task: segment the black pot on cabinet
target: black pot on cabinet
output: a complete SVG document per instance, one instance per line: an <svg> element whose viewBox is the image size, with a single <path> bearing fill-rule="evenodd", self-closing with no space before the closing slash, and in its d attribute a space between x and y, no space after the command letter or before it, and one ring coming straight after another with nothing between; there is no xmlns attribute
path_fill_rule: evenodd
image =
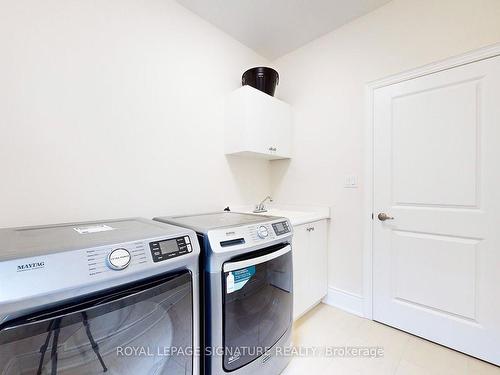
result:
<svg viewBox="0 0 500 375"><path fill-rule="evenodd" d="M267 67L256 67L248 70L242 75L242 85L248 85L257 89L271 96L274 96L275 90L279 82L279 75L277 71L271 68Z"/></svg>

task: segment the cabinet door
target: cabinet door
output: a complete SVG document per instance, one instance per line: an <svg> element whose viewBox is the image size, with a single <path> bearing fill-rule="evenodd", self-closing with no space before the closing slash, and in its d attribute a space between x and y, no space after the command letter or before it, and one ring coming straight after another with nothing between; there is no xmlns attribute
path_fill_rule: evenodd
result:
<svg viewBox="0 0 500 375"><path fill-rule="evenodd" d="M225 148L227 154L237 154L265 158L271 160L291 157L291 109L288 104L248 86L244 86L230 95L226 102L226 114L225 118L226 124L225 134L226 142Z"/></svg>
<svg viewBox="0 0 500 375"><path fill-rule="evenodd" d="M308 224L308 252L310 261L309 280L309 291L310 303L315 304L323 298L327 293L327 265L328 261L327 256L327 220L322 220Z"/></svg>
<svg viewBox="0 0 500 375"><path fill-rule="evenodd" d="M309 274L308 276L309 269L308 262L309 264L308 249L308 239L307 224L294 226L294 233L292 242L293 262L293 294L294 302L293 315L295 320L304 313L308 306Z"/></svg>
<svg viewBox="0 0 500 375"><path fill-rule="evenodd" d="M266 94L262 93L255 89L251 90L249 89L246 96L246 102L245 114L247 145L248 150L258 153L265 154L272 154L272 144L271 137L273 132L274 114L275 112L272 104L274 104Z"/></svg>
<svg viewBox="0 0 500 375"><path fill-rule="evenodd" d="M269 126L267 132L268 137L267 139L269 144L268 148L272 155L276 157L291 157L291 139L292 135L291 130L291 113L289 105L278 100L273 100L272 105L272 111L269 111Z"/></svg>

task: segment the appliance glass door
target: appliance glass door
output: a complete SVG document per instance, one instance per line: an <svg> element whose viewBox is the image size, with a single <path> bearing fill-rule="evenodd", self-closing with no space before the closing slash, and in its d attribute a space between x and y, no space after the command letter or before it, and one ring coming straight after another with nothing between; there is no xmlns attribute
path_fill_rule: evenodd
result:
<svg viewBox="0 0 500 375"><path fill-rule="evenodd" d="M224 347L223 364L226 371L235 370L251 362L263 354L277 342L290 327L292 323L292 254L290 245L286 244L273 249L273 251L263 255L241 260L226 262L223 267L223 343Z"/></svg>
<svg viewBox="0 0 500 375"><path fill-rule="evenodd" d="M191 374L193 357L189 352L193 341L192 277L190 272L186 272L166 275L117 288L49 310L14 320L0 326L0 371L3 375L38 374L98 374L102 373L123 375L130 374ZM175 354L170 348L181 348Z"/></svg>

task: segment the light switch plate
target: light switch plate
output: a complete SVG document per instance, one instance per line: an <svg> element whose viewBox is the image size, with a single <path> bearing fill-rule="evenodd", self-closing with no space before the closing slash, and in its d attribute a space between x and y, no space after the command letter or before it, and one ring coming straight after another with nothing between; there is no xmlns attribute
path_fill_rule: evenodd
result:
<svg viewBox="0 0 500 375"><path fill-rule="evenodd" d="M358 186L358 179L356 175L347 175L345 176L345 180L344 187L347 188L357 188Z"/></svg>

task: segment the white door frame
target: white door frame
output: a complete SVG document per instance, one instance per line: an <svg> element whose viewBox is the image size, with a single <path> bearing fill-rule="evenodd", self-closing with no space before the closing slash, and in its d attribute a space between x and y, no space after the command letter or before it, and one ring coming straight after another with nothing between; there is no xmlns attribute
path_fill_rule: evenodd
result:
<svg viewBox="0 0 500 375"><path fill-rule="evenodd" d="M373 319L373 227L374 221L372 217L373 212L374 154L373 139L374 135L373 122L373 96L376 89L452 68L468 64L493 57L500 56L500 43L482 48L440 61L371 82L367 83L365 87L366 105L365 134L365 144L364 171L365 189L363 209L364 244L363 249L364 268L363 295L364 299L363 306L363 313L366 318Z"/></svg>

